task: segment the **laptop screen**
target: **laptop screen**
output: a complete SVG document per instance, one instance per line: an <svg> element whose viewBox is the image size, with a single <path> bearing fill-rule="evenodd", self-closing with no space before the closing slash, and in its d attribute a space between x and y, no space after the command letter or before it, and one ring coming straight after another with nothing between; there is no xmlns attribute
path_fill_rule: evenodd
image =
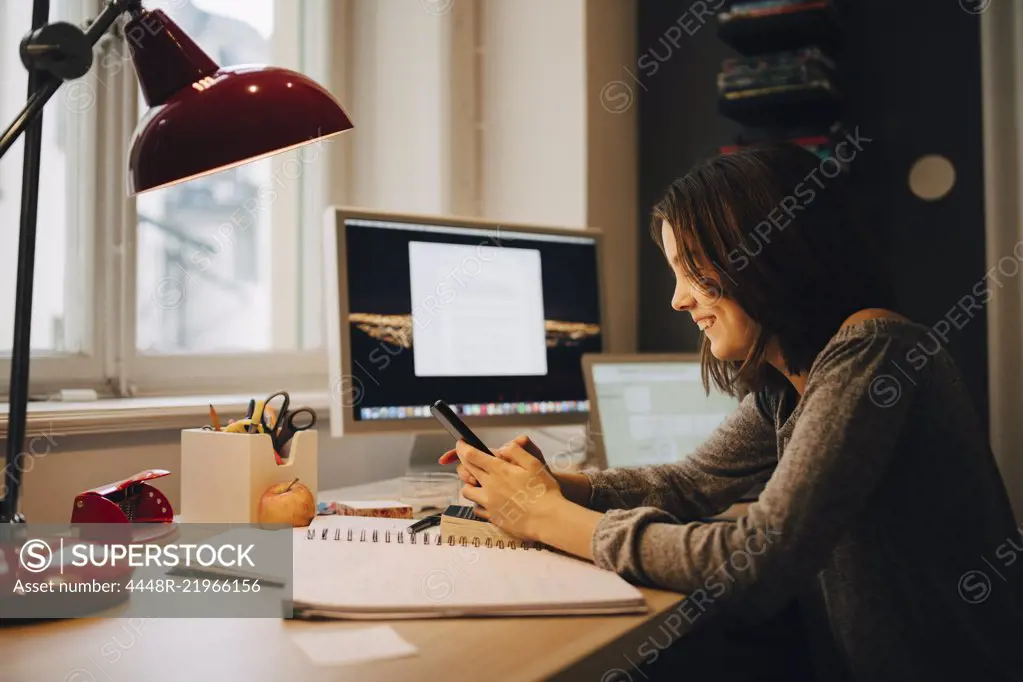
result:
<svg viewBox="0 0 1023 682"><path fill-rule="evenodd" d="M706 395L700 376L700 364L695 360L663 361L624 361L595 362L592 366L593 395L600 423L592 426L602 442L608 467L629 467L676 462L691 454L738 405L737 399L712 390L710 396Z"/></svg>

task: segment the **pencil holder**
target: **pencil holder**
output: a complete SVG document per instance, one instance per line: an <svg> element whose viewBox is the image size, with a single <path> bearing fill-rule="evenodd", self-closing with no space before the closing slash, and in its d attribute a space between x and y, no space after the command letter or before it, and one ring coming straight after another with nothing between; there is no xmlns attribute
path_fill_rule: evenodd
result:
<svg viewBox="0 0 1023 682"><path fill-rule="evenodd" d="M260 498L270 486L298 478L315 496L318 492L317 473L317 432L313 429L297 432L291 440L288 458L280 466L276 462L270 434L237 434L198 429L182 430L181 471L181 519L190 523L257 523Z"/></svg>

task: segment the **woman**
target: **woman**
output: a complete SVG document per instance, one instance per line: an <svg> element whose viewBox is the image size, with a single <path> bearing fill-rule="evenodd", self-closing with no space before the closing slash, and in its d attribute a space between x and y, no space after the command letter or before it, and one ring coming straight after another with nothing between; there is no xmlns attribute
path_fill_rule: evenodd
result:
<svg viewBox="0 0 1023 682"><path fill-rule="evenodd" d="M744 398L736 412L691 456L675 464L580 474L549 474L541 454L522 436L489 457L461 443L440 462L458 461L464 496L508 532L584 557L635 582L687 593L686 619L725 604L746 615L771 613L796 597L807 624L815 660L824 662L826 679L878 680L1020 679L1017 650L1023 642L1018 568L984 584L977 574L1007 540L1021 541L992 454L954 363L932 332L885 308L888 298L874 258L840 178L825 178L816 156L795 146L783 145L712 158L673 183L654 211L652 231L677 279L671 307L690 316L703 332L702 364L705 383ZM756 485L767 481L761 495L738 522L700 520L721 512Z"/></svg>

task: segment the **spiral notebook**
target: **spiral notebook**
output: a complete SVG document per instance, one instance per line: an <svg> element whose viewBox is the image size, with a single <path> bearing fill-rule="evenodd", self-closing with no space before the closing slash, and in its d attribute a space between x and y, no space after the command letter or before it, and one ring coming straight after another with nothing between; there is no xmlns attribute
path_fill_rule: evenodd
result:
<svg viewBox="0 0 1023 682"><path fill-rule="evenodd" d="M310 528L295 530L293 596L295 617L365 619L428 618L432 617L644 613L647 606L640 591L615 574L538 544L441 536L437 531L409 534L407 520L348 517L319 517Z"/></svg>

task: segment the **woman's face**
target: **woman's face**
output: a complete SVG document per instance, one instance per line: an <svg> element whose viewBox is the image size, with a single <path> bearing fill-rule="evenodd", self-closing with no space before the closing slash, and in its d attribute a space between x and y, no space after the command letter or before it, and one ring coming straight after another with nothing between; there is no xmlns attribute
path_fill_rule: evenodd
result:
<svg viewBox="0 0 1023 682"><path fill-rule="evenodd" d="M678 249L672 228L666 220L661 225L663 248L677 280L671 303L674 309L681 312L689 312L693 320L709 339L711 353L719 360L732 361L742 361L752 347L756 336L756 325L737 303L721 295L721 287L711 278L698 282L691 282L683 271L678 254Z"/></svg>

